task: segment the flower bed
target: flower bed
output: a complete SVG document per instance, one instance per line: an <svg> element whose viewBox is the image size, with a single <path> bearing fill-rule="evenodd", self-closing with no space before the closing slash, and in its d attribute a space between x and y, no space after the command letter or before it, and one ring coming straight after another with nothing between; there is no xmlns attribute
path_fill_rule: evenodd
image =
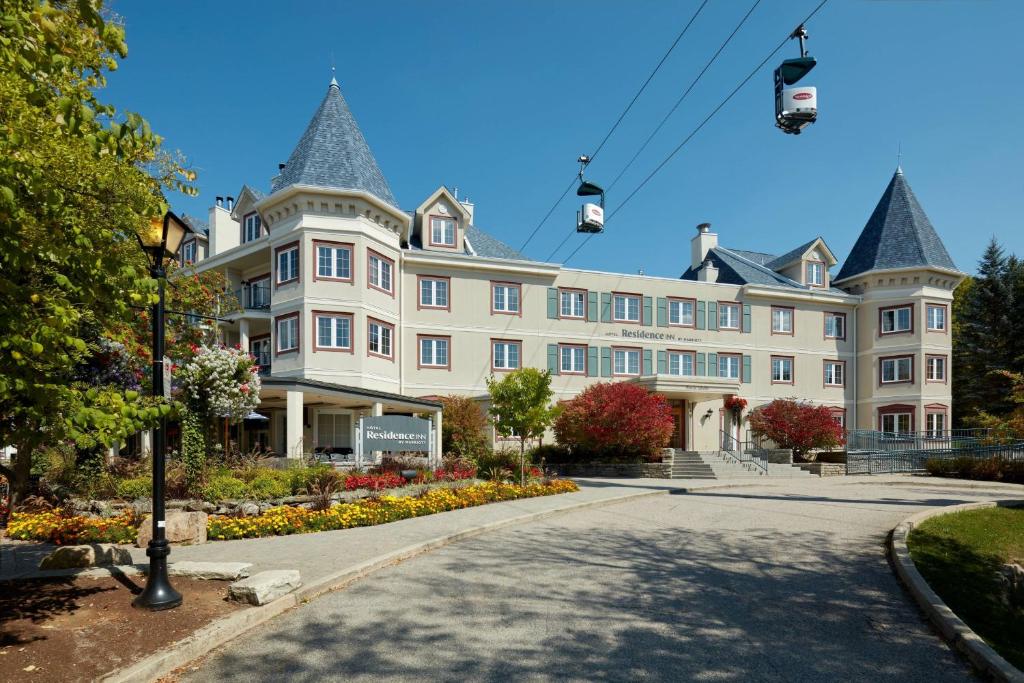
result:
<svg viewBox="0 0 1024 683"><path fill-rule="evenodd" d="M91 543L134 543L141 520L131 509L115 517L103 519L69 514L59 508L51 511L36 513L27 513L15 512L11 514L7 529L8 536L12 539L49 542L59 545L73 545Z"/></svg>
<svg viewBox="0 0 1024 683"><path fill-rule="evenodd" d="M531 483L524 486L491 482L454 489L434 489L416 497L402 497L386 496L349 503L337 504L326 510L314 511L303 508L283 506L270 509L262 515L244 518L213 516L208 519L208 537L211 541L316 532L374 525L496 502L573 492L579 489L575 483L567 480L554 480L546 483Z"/></svg>

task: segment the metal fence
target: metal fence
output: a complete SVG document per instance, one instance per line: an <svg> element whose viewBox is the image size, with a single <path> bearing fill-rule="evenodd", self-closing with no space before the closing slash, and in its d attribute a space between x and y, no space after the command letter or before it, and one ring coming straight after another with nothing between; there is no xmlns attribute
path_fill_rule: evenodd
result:
<svg viewBox="0 0 1024 683"><path fill-rule="evenodd" d="M245 309L256 310L262 310L269 309L271 301L271 291L269 282L263 281L258 284L255 283L246 285L234 292L238 301Z"/></svg>
<svg viewBox="0 0 1024 683"><path fill-rule="evenodd" d="M933 447L911 450L896 449L885 451L866 452L847 451L846 474L870 474L917 473L926 471L926 462L935 459L950 459L966 457L982 460L994 458L1013 461L1024 461L1024 440L1016 443L996 445L964 445L959 441L955 447Z"/></svg>
<svg viewBox="0 0 1024 683"><path fill-rule="evenodd" d="M752 471L759 471L764 474L768 474L768 464L764 449L752 441L740 441L724 431L720 430L720 436L721 452L724 457L729 457Z"/></svg>
<svg viewBox="0 0 1024 683"><path fill-rule="evenodd" d="M961 449L974 448L983 445L990 432L988 429L955 429L953 430L937 430L910 432L886 432L874 430L848 430L846 436L846 451L880 452Z"/></svg>

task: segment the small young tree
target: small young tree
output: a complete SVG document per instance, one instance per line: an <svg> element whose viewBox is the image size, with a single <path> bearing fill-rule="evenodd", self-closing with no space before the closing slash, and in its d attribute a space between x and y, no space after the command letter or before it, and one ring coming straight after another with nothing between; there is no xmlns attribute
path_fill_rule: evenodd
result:
<svg viewBox="0 0 1024 683"><path fill-rule="evenodd" d="M597 456L601 455L615 457L652 455L667 444L674 430L671 408L666 398L633 384L606 382L592 385L574 398L561 404L560 413L554 423L554 431L559 443L574 450Z"/></svg>
<svg viewBox="0 0 1024 683"><path fill-rule="evenodd" d="M491 403L489 411L494 420L496 432L505 437L517 437L520 441L521 484L525 482L525 445L527 440L540 437L551 423L555 411L551 403L553 393L550 387L551 377L549 371L541 371L535 368L520 368L509 373L499 381L492 377L487 380Z"/></svg>
<svg viewBox="0 0 1024 683"><path fill-rule="evenodd" d="M844 437L842 428L832 417L831 411L827 407L814 405L792 399L776 399L770 403L759 407L750 413L749 418L750 431L756 436L767 438L783 449L791 449L795 457L802 459L807 452L813 449L832 448L843 443Z"/></svg>
<svg viewBox="0 0 1024 683"><path fill-rule="evenodd" d="M442 427L443 450L446 455L450 454L475 461L488 446L488 421L486 415L477 402L465 396L451 395L439 398L443 406Z"/></svg>

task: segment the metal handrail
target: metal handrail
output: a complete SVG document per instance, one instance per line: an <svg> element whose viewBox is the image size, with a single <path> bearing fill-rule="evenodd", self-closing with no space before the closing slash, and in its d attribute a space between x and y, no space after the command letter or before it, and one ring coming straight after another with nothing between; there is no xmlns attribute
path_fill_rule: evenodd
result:
<svg viewBox="0 0 1024 683"><path fill-rule="evenodd" d="M847 452L846 474L907 473L922 472L926 470L926 463L930 460L942 460L968 457L981 460L996 458L1003 460L1024 462L1024 440L1015 443L998 445L982 446L978 445L952 448L931 448L908 450L862 452Z"/></svg>
<svg viewBox="0 0 1024 683"><path fill-rule="evenodd" d="M875 430L847 430L846 435L847 451L884 452L898 451L933 450L945 448L967 448L982 445L985 440L990 438L991 429L952 429L950 430L930 430L910 432L886 432Z"/></svg>
<svg viewBox="0 0 1024 683"><path fill-rule="evenodd" d="M720 448L719 453L724 457L730 457L740 464L745 466L749 464L760 470L766 475L768 474L768 462L763 449L751 441L740 441L723 430L720 430Z"/></svg>
<svg viewBox="0 0 1024 683"><path fill-rule="evenodd" d="M245 309L252 310L265 310L270 308L271 302L271 289L268 281L260 281L267 284L252 283L244 285L235 291L236 297Z"/></svg>

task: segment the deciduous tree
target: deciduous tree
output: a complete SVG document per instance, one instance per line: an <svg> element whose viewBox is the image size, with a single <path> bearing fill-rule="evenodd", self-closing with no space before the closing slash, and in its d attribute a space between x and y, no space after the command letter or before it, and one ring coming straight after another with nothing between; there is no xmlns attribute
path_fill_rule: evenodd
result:
<svg viewBox="0 0 1024 683"><path fill-rule="evenodd" d="M554 423L554 431L559 443L588 456L618 458L624 456L651 456L668 443L674 429L671 407L665 397L633 384L606 382L592 385L574 398L560 404L560 412Z"/></svg>
<svg viewBox="0 0 1024 683"><path fill-rule="evenodd" d="M525 445L527 440L541 437L550 425L554 416L551 400L553 393L550 387L551 377L549 372L527 367L512 371L499 381L492 377L487 380L491 403L489 410L499 434L506 437L517 437L520 441L521 484L525 484Z"/></svg>
<svg viewBox="0 0 1024 683"><path fill-rule="evenodd" d="M777 399L757 408L749 414L749 427L754 436L771 439L779 448L792 450L795 457L801 459L811 450L833 448L842 444L844 439L843 431L839 424L833 420L831 411L826 407L790 399Z"/></svg>
<svg viewBox="0 0 1024 683"><path fill-rule="evenodd" d="M489 423L485 414L477 402L467 397L458 395L450 395L439 398L443 406L442 431L443 450L445 455L451 454L461 458L471 459L475 462L480 453L487 449L489 440L488 435Z"/></svg>

